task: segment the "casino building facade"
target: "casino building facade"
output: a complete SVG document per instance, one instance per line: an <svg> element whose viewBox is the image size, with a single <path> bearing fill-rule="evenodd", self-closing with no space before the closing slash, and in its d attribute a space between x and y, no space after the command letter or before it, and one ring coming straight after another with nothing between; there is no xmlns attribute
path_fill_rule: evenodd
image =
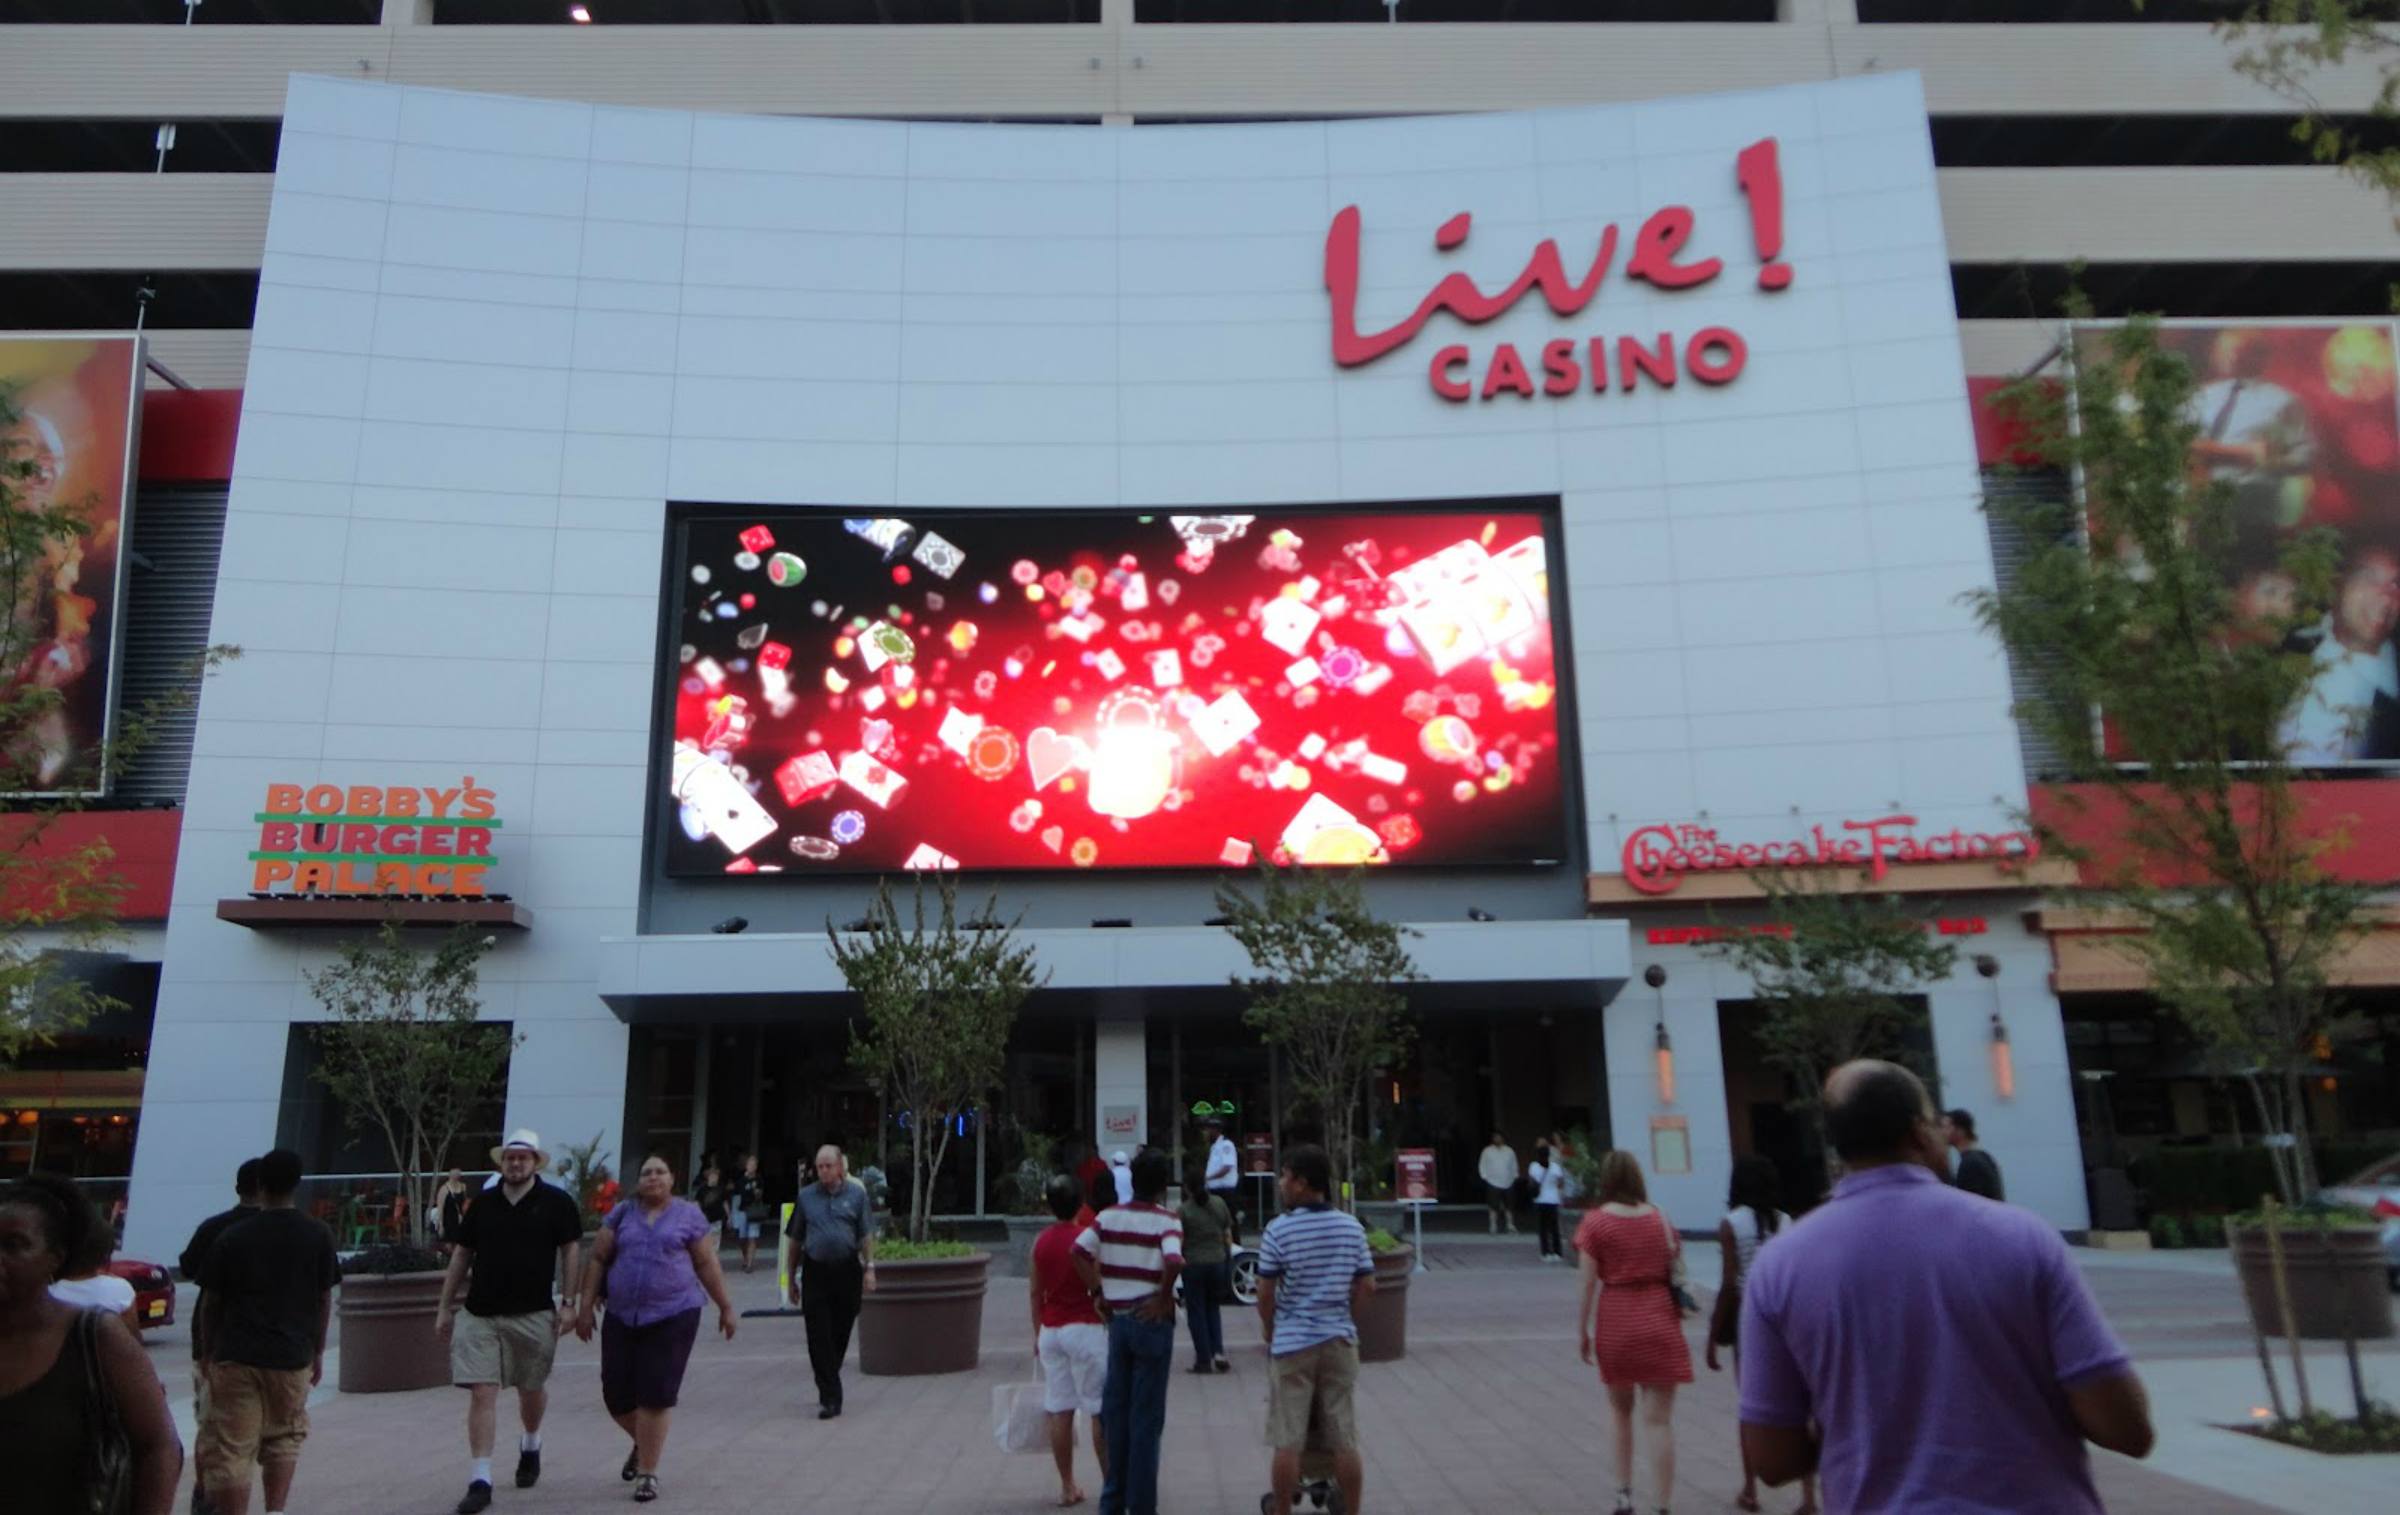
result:
<svg viewBox="0 0 2400 1515"><path fill-rule="evenodd" d="M2017 1199L2071 1231L2090 1226L2095 1109L2069 958L2106 928L2043 903L2073 876L2031 850L2021 817L2040 767L2011 720L2012 673L1960 600L2007 566L1979 507L1994 442L1979 397L2057 345L2050 296L2077 255L2109 308L2322 326L2316 353L2378 310L2388 219L2330 173L2258 157L2278 118L2197 25L1969 24L1796 4L1695 23L1216 25L1112 4L1074 22L911 27L681 26L458 25L448 6L390 5L368 25L25 26L0 65L9 107L73 135L62 75L113 63L155 114L275 120L267 175L22 170L55 212L0 228L7 324L103 327L121 274L152 272L155 361L134 520L169 518L168 485L226 480L205 636L243 651L206 683L172 819L171 862L138 953L158 963L132 1153L128 1246L159 1248L215 1203L236 1157L282 1140L335 1171L356 1160L315 1084L306 973L393 892L413 921L490 930L484 1014L515 1033L504 1120L623 1152L755 1148L780 1172L820 1138L890 1145L902 1121L851 1073L827 931L859 918L876 878L942 870L1019 922L1050 977L1019 1023L1003 1095L951 1161L940 1208L996 1210L1036 1138L1189 1144L1201 1105L1270 1148L1282 1133L1282 1073L1242 1024L1214 889L1260 855L1370 867L1370 899L1415 932L1417 1045L1365 1093L1384 1146L1433 1148L1444 1193L1467 1198L1482 1136L1583 1129L1641 1154L1678 1222L1707 1225L1739 1154L1812 1161L1749 1029L1751 985L1704 948L1767 922L1751 874L1778 865L1910 897L1959 955L1923 992L1942 1099L1974 1110ZM2335 787L2372 830L2391 821L2372 776ZM2376 1087L2325 1091L2337 1120Z"/></svg>

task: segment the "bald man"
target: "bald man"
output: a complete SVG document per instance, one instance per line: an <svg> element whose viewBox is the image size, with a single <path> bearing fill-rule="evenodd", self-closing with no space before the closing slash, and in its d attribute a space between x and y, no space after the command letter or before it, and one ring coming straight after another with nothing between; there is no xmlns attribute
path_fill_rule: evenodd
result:
<svg viewBox="0 0 2400 1515"><path fill-rule="evenodd" d="M2031 1212L1966 1193L1946 1183L1947 1155L1926 1090L1912 1073L1888 1062L1858 1061L1836 1068L1823 1090L1827 1136L1848 1170L1828 1201L1759 1253L1745 1281L1741 1313L1740 1431L1746 1457L1770 1486L1821 1470L1827 1508L1863 1515L1955 1509L2101 1515L2085 1442L2136 1457L2147 1456L2154 1438L2142 1384L2055 1229Z"/></svg>
<svg viewBox="0 0 2400 1515"><path fill-rule="evenodd" d="M809 1355L820 1398L817 1419L828 1420L842 1413L843 1389L840 1373L864 1294L876 1288L873 1260L874 1226L871 1201L863 1185L849 1181L844 1152L829 1143L818 1150L814 1163L816 1181L800 1190L788 1233L796 1247L790 1289L805 1318Z"/></svg>

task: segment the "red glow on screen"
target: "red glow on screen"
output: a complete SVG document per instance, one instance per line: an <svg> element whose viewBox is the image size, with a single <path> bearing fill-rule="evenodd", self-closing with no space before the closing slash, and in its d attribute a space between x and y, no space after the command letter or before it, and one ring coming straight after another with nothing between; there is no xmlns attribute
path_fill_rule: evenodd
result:
<svg viewBox="0 0 2400 1515"><path fill-rule="evenodd" d="M1561 856L1562 808L1545 519L1529 509L1141 516L1043 512L864 519L794 510L689 517L678 564L681 599L668 653L676 686L665 863L670 873L1243 867L1257 855L1313 865L1544 862Z"/></svg>

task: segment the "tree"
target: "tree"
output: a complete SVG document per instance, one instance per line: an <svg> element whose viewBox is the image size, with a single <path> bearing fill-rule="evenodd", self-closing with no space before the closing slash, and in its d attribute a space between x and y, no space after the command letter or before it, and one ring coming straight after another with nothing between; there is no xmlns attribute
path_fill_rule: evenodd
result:
<svg viewBox="0 0 2400 1515"><path fill-rule="evenodd" d="M2238 20L2220 23L2219 32L2238 47L2234 68L2299 109L2292 136L2320 163L2336 165L2390 197L2400 201L2400 145L2392 128L2400 118L2400 15L2387 0L2260 0ZM2365 114L2376 124L2365 132L2344 123L2355 114L2327 109L2311 82L2322 72L2362 64L2376 74L2376 91Z"/></svg>
<svg viewBox="0 0 2400 1515"><path fill-rule="evenodd" d="M2301 1202L2317 1189L2302 1087L2332 1032L2331 970L2358 934L2369 890L2328 876L2320 860L2334 839L2303 824L2288 729L2314 677L2308 640L2324 622L2332 594L2337 545L2324 531L2281 532L2268 567L2237 588L2236 567L2259 533L2243 523L2233 484L2195 461L2195 379L2183 359L2161 348L2154 320L2135 319L2083 352L2066 382L2026 381L2005 397L2035 460L2079 475L2084 498L2013 507L2032 549L2009 588L1972 596L1978 614L2021 667L2039 671L2039 693L2018 715L2059 754L2065 814L2036 822L2046 848L2084 865L2076 905L2114 910L2139 931L2115 939L2148 970L2158 997L2251 1090L2287 1201ZM2113 833L2109 858L2099 859L2073 835L2095 816Z"/></svg>
<svg viewBox="0 0 2400 1515"><path fill-rule="evenodd" d="M1890 895L1844 894L1812 888L1772 875L1758 876L1769 902L1770 925L1761 931L1735 927L1701 945L1702 951L1735 967L1750 977L1759 1014L1754 1029L1765 1062L1785 1074L1797 1091L1791 1106L1808 1120L1831 1171L1834 1157L1824 1131L1821 1092L1826 1075L1844 1062L1871 1057L1910 1063L1920 1062L1908 1044L1909 1035L1926 1022L1926 1012L1909 998L1925 984L1946 978L1956 963L1956 947L1929 934L1926 921Z"/></svg>
<svg viewBox="0 0 2400 1515"><path fill-rule="evenodd" d="M826 924L830 951L849 988L860 996L864 1023L852 1022L851 1063L907 1116L913 1164L908 1236L913 1242L927 1239L935 1180L951 1143L954 1117L979 1108L1003 1079L1007 1041L1020 1005L1049 976L1036 968L1033 950L993 917L996 901L988 901L977 920L960 922L954 880L938 880L938 914L928 922L923 875L917 877L912 920L904 927L887 881L879 883L864 930L845 935Z"/></svg>
<svg viewBox="0 0 2400 1515"><path fill-rule="evenodd" d="M1295 1099L1320 1117L1338 1180L1354 1181L1357 1169L1356 1118L1365 1080L1402 1057L1411 1037L1402 985L1421 978L1403 941L1416 933L1377 918L1367 906L1360 873L1278 868L1260 863L1261 893L1255 899L1227 880L1215 895L1228 932L1246 951L1256 973L1231 981L1249 997L1244 1020L1285 1057Z"/></svg>
<svg viewBox="0 0 2400 1515"><path fill-rule="evenodd" d="M322 1058L315 1075L340 1102L352 1132L380 1134L400 1175L400 1191L407 1197L412 1240L425 1243L428 1175L447 1163L452 1146L479 1112L503 1097L510 1054L523 1037L479 1020L478 965L496 939L461 925L429 951L410 941L397 922L387 921L376 934L346 941L334 967L304 974L310 992L332 1019L319 1030Z"/></svg>
<svg viewBox="0 0 2400 1515"><path fill-rule="evenodd" d="M74 592L97 504L92 497L58 500L46 487L49 466L11 386L0 385L0 798L6 816L0 835L0 1069L121 1004L75 975L73 955L110 951L121 942L116 922L126 886L114 867L115 851L103 838L57 845L47 836L62 818L86 807L85 793L117 775L152 741L161 719L190 705L204 670L239 653L228 647L208 648L175 694L119 713L114 741L104 747L77 743L65 719L67 677L88 669L90 602Z"/></svg>

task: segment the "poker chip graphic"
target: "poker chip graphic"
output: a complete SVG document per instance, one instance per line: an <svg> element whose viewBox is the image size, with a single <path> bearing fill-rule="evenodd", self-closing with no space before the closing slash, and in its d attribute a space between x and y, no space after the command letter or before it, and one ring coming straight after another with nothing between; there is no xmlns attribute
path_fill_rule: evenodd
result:
<svg viewBox="0 0 2400 1515"><path fill-rule="evenodd" d="M1258 846L1279 859L1323 866L1433 866L1563 858L1557 663L1552 649L1546 519L1532 510L1394 507L1156 515L1029 511L851 517L797 508L687 517L667 661L677 772L721 776L677 797L659 843L669 873L881 873L913 868L1088 870L1240 867ZM805 581L816 598L778 596Z"/></svg>

